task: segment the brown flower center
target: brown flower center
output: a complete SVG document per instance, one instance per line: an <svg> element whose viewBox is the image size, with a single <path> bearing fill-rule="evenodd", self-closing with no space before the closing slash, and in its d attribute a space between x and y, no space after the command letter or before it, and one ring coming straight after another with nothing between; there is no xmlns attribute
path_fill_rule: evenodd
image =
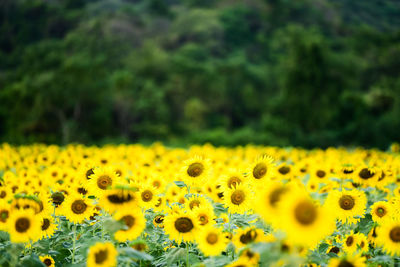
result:
<svg viewBox="0 0 400 267"><path fill-rule="evenodd" d="M334 247L331 248L328 253L333 253L338 254L340 251L339 247L334 246Z"/></svg>
<svg viewBox="0 0 400 267"><path fill-rule="evenodd" d="M186 233L191 231L194 227L193 223L191 219L186 217L180 217L175 221L174 225L177 231L181 233Z"/></svg>
<svg viewBox="0 0 400 267"><path fill-rule="evenodd" d="M208 223L209 222L208 217L206 214L202 214L198 216L200 223L200 225L204 225Z"/></svg>
<svg viewBox="0 0 400 267"><path fill-rule="evenodd" d="M43 262L46 266L51 266L52 262L50 259L46 258Z"/></svg>
<svg viewBox="0 0 400 267"><path fill-rule="evenodd" d="M285 175L289 173L290 171L290 167L286 166L283 166L278 169L278 170L280 174Z"/></svg>
<svg viewBox="0 0 400 267"><path fill-rule="evenodd" d="M389 234L391 240L396 243L400 242L400 226L394 226L396 227L392 228Z"/></svg>
<svg viewBox="0 0 400 267"><path fill-rule="evenodd" d="M95 263L97 264L101 264L107 260L108 256L108 250L104 249L103 250L99 250L96 254L95 252Z"/></svg>
<svg viewBox="0 0 400 267"><path fill-rule="evenodd" d="M338 267L354 267L354 265L350 262L344 259L342 259L339 264Z"/></svg>
<svg viewBox="0 0 400 267"><path fill-rule="evenodd" d="M383 217L387 212L385 208L383 207L378 207L376 210L376 215L379 217Z"/></svg>
<svg viewBox="0 0 400 267"><path fill-rule="evenodd" d="M348 236L350 237L347 237L346 241L346 245L349 247L353 244L354 240L353 236Z"/></svg>
<svg viewBox="0 0 400 267"><path fill-rule="evenodd" d="M260 179L266 175L267 171L267 165L265 163L261 162L262 163L259 163L255 166L253 170L253 174L254 178L259 179Z"/></svg>
<svg viewBox="0 0 400 267"><path fill-rule="evenodd" d="M43 231L44 231L48 229L50 225L50 223L49 219L45 218L44 220L43 218L42 228L41 226L42 230Z"/></svg>
<svg viewBox="0 0 400 267"><path fill-rule="evenodd" d="M202 163L193 163L188 167L187 172L187 174L191 177L197 177L201 175L204 170L204 167Z"/></svg>
<svg viewBox="0 0 400 267"><path fill-rule="evenodd" d="M157 224L160 224L164 222L164 215L157 215L154 220Z"/></svg>
<svg viewBox="0 0 400 267"><path fill-rule="evenodd" d="M87 204L82 200L75 200L71 205L71 209L73 213L77 214L81 214L85 212L87 208Z"/></svg>
<svg viewBox="0 0 400 267"><path fill-rule="evenodd" d="M87 180L92 179L89 177L93 174L94 174L93 168L90 168L90 169L86 171L86 179L89 179Z"/></svg>
<svg viewBox="0 0 400 267"><path fill-rule="evenodd" d="M7 194L4 190L2 192L1 190L0 197L1 198L5 198Z"/></svg>
<svg viewBox="0 0 400 267"><path fill-rule="evenodd" d="M353 197L349 195L343 195L339 200L339 204L342 209L347 210L351 210L355 205L355 201Z"/></svg>
<svg viewBox="0 0 400 267"><path fill-rule="evenodd" d="M269 204L274 207L279 202L281 195L287 190L283 187L279 187L272 191L269 195Z"/></svg>
<svg viewBox="0 0 400 267"><path fill-rule="evenodd" d="M153 196L153 194L150 190L146 190L141 193L141 197L144 202L148 202L152 200Z"/></svg>
<svg viewBox="0 0 400 267"><path fill-rule="evenodd" d="M106 175L104 175L100 176L97 180L97 185L100 189L104 190L108 188L107 187L112 185L112 180L110 176Z"/></svg>
<svg viewBox="0 0 400 267"><path fill-rule="evenodd" d="M125 197L123 194L119 193L114 193L116 194L111 194L107 196L107 198L111 203L116 204L123 204L123 203L131 201L133 198L134 200L133 194L132 196L129 192Z"/></svg>
<svg viewBox="0 0 400 267"><path fill-rule="evenodd" d="M17 232L22 233L26 232L30 227L30 220L27 218L22 217L22 218L17 219L15 223L15 228Z"/></svg>
<svg viewBox="0 0 400 267"><path fill-rule="evenodd" d="M240 178L233 176L229 178L227 183L228 187L228 188L232 188L241 183L242 182Z"/></svg>
<svg viewBox="0 0 400 267"><path fill-rule="evenodd" d="M235 205L239 205L245 201L245 193L241 190L236 190L232 193L231 198L231 202Z"/></svg>
<svg viewBox="0 0 400 267"><path fill-rule="evenodd" d="M317 217L317 210L314 204L308 201L304 201L297 204L297 205L295 209L295 217L299 223L300 223L304 225L309 225L313 223Z"/></svg>
<svg viewBox="0 0 400 267"><path fill-rule="evenodd" d="M189 206L191 210L196 207L199 207L200 205L200 201L196 199L194 200L192 200L189 204Z"/></svg>
<svg viewBox="0 0 400 267"><path fill-rule="evenodd" d="M1 210L0 213L0 222L5 223L7 220L9 216L9 211L7 210Z"/></svg>
<svg viewBox="0 0 400 267"><path fill-rule="evenodd" d="M322 170L318 170L316 173L316 175L317 177L322 179L323 178L326 176L326 172Z"/></svg>
<svg viewBox="0 0 400 267"><path fill-rule="evenodd" d="M218 242L218 235L214 233L210 233L208 234L206 239L207 243L212 245Z"/></svg>
<svg viewBox="0 0 400 267"><path fill-rule="evenodd" d="M61 204L62 204L65 198L63 193L59 192L56 192L51 195L51 196L53 204L57 207Z"/></svg>
<svg viewBox="0 0 400 267"><path fill-rule="evenodd" d="M135 223L135 219L134 217L130 215L125 215L127 216L123 216L121 219L122 221L123 219L123 221L128 228L129 229L133 227Z"/></svg>
<svg viewBox="0 0 400 267"><path fill-rule="evenodd" d="M243 244L247 244L252 242L256 239L257 235L257 232L253 229L250 230L240 236L240 242Z"/></svg>
<svg viewBox="0 0 400 267"><path fill-rule="evenodd" d="M359 177L366 180L372 178L374 176L374 172L373 174L368 168L363 168L359 173Z"/></svg>

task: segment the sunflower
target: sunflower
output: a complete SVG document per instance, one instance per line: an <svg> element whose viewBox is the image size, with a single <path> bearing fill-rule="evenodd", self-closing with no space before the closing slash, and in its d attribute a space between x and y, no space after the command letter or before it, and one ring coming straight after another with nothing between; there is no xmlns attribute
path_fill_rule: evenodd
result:
<svg viewBox="0 0 400 267"><path fill-rule="evenodd" d="M120 242L124 242L130 240L134 240L142 233L146 226L146 221L143 214L139 208L132 208L134 209L123 211L117 211L113 217L116 220L123 222L124 226L124 229L118 230L114 235L115 239Z"/></svg>
<svg viewBox="0 0 400 267"><path fill-rule="evenodd" d="M230 213L243 213L248 211L251 209L251 205L253 200L253 196L250 190L246 185L242 184L238 184L226 192L224 192L224 198L223 200L224 206L228 208Z"/></svg>
<svg viewBox="0 0 400 267"><path fill-rule="evenodd" d="M370 207L371 211L372 219L373 221L380 224L385 220L389 219L394 216L393 211L393 207L388 202L384 201L380 201L376 202Z"/></svg>
<svg viewBox="0 0 400 267"><path fill-rule="evenodd" d="M240 229L238 230L233 237L233 244L235 245L236 249L239 249L253 243L264 241L265 236L263 230L253 227L246 227L248 228Z"/></svg>
<svg viewBox="0 0 400 267"><path fill-rule="evenodd" d="M375 167L370 167L363 165L357 169L356 174L356 180L355 182L362 184L366 186L375 186L381 176L381 171L379 168Z"/></svg>
<svg viewBox="0 0 400 267"><path fill-rule="evenodd" d="M44 255L46 256L39 256L40 261L46 266L49 267L55 267L55 262L53 258L49 255Z"/></svg>
<svg viewBox="0 0 400 267"><path fill-rule="evenodd" d="M41 232L42 237L47 238L49 238L53 236L58 227L58 224L54 222L54 218L53 217L48 215L49 216L46 216L42 217Z"/></svg>
<svg viewBox="0 0 400 267"><path fill-rule="evenodd" d="M190 210L192 210L196 208L203 207L212 208L212 206L211 204L204 196L200 195L191 195L188 199L187 203L186 203Z"/></svg>
<svg viewBox="0 0 400 267"><path fill-rule="evenodd" d="M260 255L258 252L254 251L249 248L248 249L244 249L241 253L239 257L239 258L244 260L250 264L256 265L259 263L260 259Z"/></svg>
<svg viewBox="0 0 400 267"><path fill-rule="evenodd" d="M82 223L85 219L89 219L95 212L94 206L91 199L86 198L79 194L75 193L70 195L69 195L63 203L59 212L61 214L65 216L70 221L74 223Z"/></svg>
<svg viewBox="0 0 400 267"><path fill-rule="evenodd" d="M109 188L116 184L120 184L120 179L116 173L110 168L105 167L103 168L96 168L93 170L93 174L89 176L90 180L85 184L86 188L89 192L91 190L93 191L95 196L99 197Z"/></svg>
<svg viewBox="0 0 400 267"><path fill-rule="evenodd" d="M147 183L142 183L142 185L140 185L138 195L139 193L139 205L146 210L147 209L153 208L158 204L158 200L159 190L150 183L146 182Z"/></svg>
<svg viewBox="0 0 400 267"><path fill-rule="evenodd" d="M288 240L298 245L311 246L315 245L325 237L333 232L335 228L334 218L332 216L330 210L327 209L316 204L308 195L305 191L298 189L294 190L291 190L291 194L285 194L283 199L279 202L280 218L279 223L281 224L281 228L286 232Z"/></svg>
<svg viewBox="0 0 400 267"><path fill-rule="evenodd" d="M133 207L138 206L138 195L134 187L125 186L119 185L121 186L116 186L112 189L105 190L101 196L99 200L99 204L103 209L111 214L119 210L123 210L130 209Z"/></svg>
<svg viewBox="0 0 400 267"><path fill-rule="evenodd" d="M258 157L248 168L246 173L248 177L250 177L252 183L254 183L257 185L261 185L263 184L275 175L275 169L274 160L271 156L265 155L261 155L263 156Z"/></svg>
<svg viewBox="0 0 400 267"><path fill-rule="evenodd" d="M358 255L353 255L355 256L349 256L338 258L331 258L328 263L328 267L366 267L365 260L365 258Z"/></svg>
<svg viewBox="0 0 400 267"><path fill-rule="evenodd" d="M218 179L218 185L220 185L220 191L223 192L234 187L238 184L244 183L246 180L242 172L241 172L236 169L230 169Z"/></svg>
<svg viewBox="0 0 400 267"><path fill-rule="evenodd" d="M325 202L325 205L328 209L336 211L335 213L337 217L337 219L343 223L348 223L352 224L359 220L353 217L357 216L360 217L364 215L366 207L367 199L365 193L355 189L350 190L346 190L340 191L335 190L330 193L329 194Z"/></svg>
<svg viewBox="0 0 400 267"><path fill-rule="evenodd" d="M186 185L191 186L198 186L203 184L203 183L208 181L210 173L211 165L210 161L199 156L195 156L195 157L189 159L185 161L184 162L180 172L180 177Z"/></svg>
<svg viewBox="0 0 400 267"><path fill-rule="evenodd" d="M39 239L41 234L41 227L40 218L34 215L34 212L31 210L14 210L10 215L9 219L7 220L7 224L6 228L10 235L11 242L16 243L22 243L31 241L35 241Z"/></svg>
<svg viewBox="0 0 400 267"><path fill-rule="evenodd" d="M358 242L357 238L358 236L354 234L353 230L350 234L344 236L342 240L343 244L342 246L344 251L348 254L353 254L357 249Z"/></svg>
<svg viewBox="0 0 400 267"><path fill-rule="evenodd" d="M175 240L177 243L194 241L199 230L198 221L192 211L187 211L185 212L181 211L177 213L173 213L166 215L164 221L164 225L165 233L169 235L169 240Z"/></svg>
<svg viewBox="0 0 400 267"><path fill-rule="evenodd" d="M11 208L10 206L6 201L2 200L0 200L0 231L2 230L6 230L7 221L8 221L11 212Z"/></svg>
<svg viewBox="0 0 400 267"><path fill-rule="evenodd" d="M284 197L284 195L290 191L288 186L278 182L270 182L264 189L259 191L255 200L258 202L253 205L257 213L261 215L265 222L275 225L275 221L279 220L279 213L278 204L280 200Z"/></svg>
<svg viewBox="0 0 400 267"><path fill-rule="evenodd" d="M153 220L153 225L156 227L163 228L164 226L164 220L165 216L163 214L159 214L155 216Z"/></svg>
<svg viewBox="0 0 400 267"><path fill-rule="evenodd" d="M87 260L87 266L90 267L113 267L117 265L117 251L113 245L113 244L109 242L101 243L99 242L95 244L96 245L90 247L89 250Z"/></svg>
<svg viewBox="0 0 400 267"><path fill-rule="evenodd" d="M199 248L203 253L206 256L215 256L220 255L222 251L224 251L227 245L227 241L220 230L211 226L210 226L203 228L196 239L196 241L198 244Z"/></svg>
<svg viewBox="0 0 400 267"><path fill-rule="evenodd" d="M400 255L400 221L396 220L389 220L382 223L382 224L377 230L376 244L383 247L383 250L387 252L389 254L393 256L395 255L398 256Z"/></svg>
<svg viewBox="0 0 400 267"><path fill-rule="evenodd" d="M193 213L198 220L198 224L201 226L205 226L210 224L208 223L213 223L215 218L215 214L214 213L213 208L214 207L206 205L208 206L201 206L193 209Z"/></svg>

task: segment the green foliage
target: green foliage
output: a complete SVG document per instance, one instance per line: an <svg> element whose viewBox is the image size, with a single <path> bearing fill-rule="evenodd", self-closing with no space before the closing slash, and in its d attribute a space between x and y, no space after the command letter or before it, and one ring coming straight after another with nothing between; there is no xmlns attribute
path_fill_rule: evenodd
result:
<svg viewBox="0 0 400 267"><path fill-rule="evenodd" d="M242 145L247 143L303 146L356 145L385 147L398 139L400 108L400 80L398 76L400 65L400 5L394 0L357 2L347 0L301 1L258 1L245 2L188 0L184 1L105 1L93 0L43 1L3 0L0 9L0 139L14 143L38 142L55 143L82 142L90 143L113 142L149 142L156 139L172 144L184 144L196 142L211 142L217 145Z"/></svg>

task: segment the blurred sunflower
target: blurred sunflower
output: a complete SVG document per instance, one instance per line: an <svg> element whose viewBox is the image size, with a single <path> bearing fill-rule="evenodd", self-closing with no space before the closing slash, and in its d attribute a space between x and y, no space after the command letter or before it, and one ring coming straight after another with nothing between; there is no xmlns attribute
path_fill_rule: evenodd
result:
<svg viewBox="0 0 400 267"><path fill-rule="evenodd" d="M106 243L97 243L89 248L87 260L87 266L90 267L112 267L117 266L117 251L113 245L113 244L109 242L104 242Z"/></svg>
<svg viewBox="0 0 400 267"><path fill-rule="evenodd" d="M39 216L35 216L33 210L13 210L8 219L6 228L10 235L11 242L16 243L22 243L39 240L41 233L41 224Z"/></svg>
<svg viewBox="0 0 400 267"><path fill-rule="evenodd" d="M169 235L169 239L174 240L178 243L194 241L199 231L198 221L195 215L192 211L187 211L185 212L181 211L177 213L173 213L166 215L164 221L164 225L165 233Z"/></svg>
<svg viewBox="0 0 400 267"><path fill-rule="evenodd" d="M39 256L40 261L46 266L49 267L55 267L55 262L53 258L49 255L44 255L46 256Z"/></svg>
<svg viewBox="0 0 400 267"><path fill-rule="evenodd" d="M123 223L123 229L117 231L114 235L115 239L120 242L123 242L136 239L144 230L146 225L146 221L143 214L139 208L134 208L129 210L123 211L117 211L113 217L114 219Z"/></svg>
<svg viewBox="0 0 400 267"><path fill-rule="evenodd" d="M222 251L224 251L227 245L227 241L220 230L211 226L210 226L203 228L200 232L196 241L198 244L199 248L203 253L206 256L215 256L220 255Z"/></svg>

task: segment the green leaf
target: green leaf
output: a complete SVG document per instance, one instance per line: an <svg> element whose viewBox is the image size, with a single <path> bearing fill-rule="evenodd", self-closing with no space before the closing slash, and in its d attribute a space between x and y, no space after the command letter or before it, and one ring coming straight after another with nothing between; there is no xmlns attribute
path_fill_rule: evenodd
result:
<svg viewBox="0 0 400 267"><path fill-rule="evenodd" d="M120 248L118 249L120 254L123 255L125 255L131 258L134 258L139 260L152 261L153 259L154 258L150 255L146 253L138 251L130 247L123 247L125 248Z"/></svg>

